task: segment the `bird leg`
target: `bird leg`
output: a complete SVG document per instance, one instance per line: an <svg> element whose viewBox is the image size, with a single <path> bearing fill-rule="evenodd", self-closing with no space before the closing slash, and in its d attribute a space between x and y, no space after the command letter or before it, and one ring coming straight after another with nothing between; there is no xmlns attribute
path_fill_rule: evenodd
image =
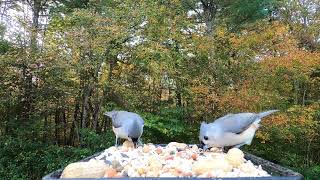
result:
<svg viewBox="0 0 320 180"><path fill-rule="evenodd" d="M208 145L204 145L202 148L204 152L205 151L209 150L209 146Z"/></svg>
<svg viewBox="0 0 320 180"><path fill-rule="evenodd" d="M118 136L116 136L115 143L115 147L118 147Z"/></svg>
<svg viewBox="0 0 320 180"><path fill-rule="evenodd" d="M138 140L138 145L141 146L143 145L143 143L140 137Z"/></svg>

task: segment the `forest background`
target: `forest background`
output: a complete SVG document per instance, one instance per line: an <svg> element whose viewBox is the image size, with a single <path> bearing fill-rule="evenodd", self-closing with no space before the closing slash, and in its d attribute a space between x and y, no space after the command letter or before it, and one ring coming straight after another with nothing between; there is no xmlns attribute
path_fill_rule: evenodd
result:
<svg viewBox="0 0 320 180"><path fill-rule="evenodd" d="M98 152L114 144L114 138L109 120L102 113L115 109L137 112L145 119L143 142L166 143L172 141L191 143L198 143L199 125L201 121L209 122L228 113L247 112L258 112L271 109L277 109L281 111L264 119L251 146L245 146L244 150L302 173L308 179L315 179L320 176L320 20L320 0L157 0L73 0L1 0L0 57L0 176L6 179L39 179L46 174L73 162Z"/></svg>

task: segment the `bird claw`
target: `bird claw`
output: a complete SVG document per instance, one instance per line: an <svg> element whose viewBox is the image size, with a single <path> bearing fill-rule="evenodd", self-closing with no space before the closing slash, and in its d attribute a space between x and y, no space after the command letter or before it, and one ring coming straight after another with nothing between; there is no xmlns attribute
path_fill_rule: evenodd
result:
<svg viewBox="0 0 320 180"><path fill-rule="evenodd" d="M115 147L118 147L120 145L118 144L119 142L118 143L119 139L117 136L115 142Z"/></svg>
<svg viewBox="0 0 320 180"><path fill-rule="evenodd" d="M143 144L141 140L139 139L138 141L134 143L134 148L136 148L140 146L143 146Z"/></svg>
<svg viewBox="0 0 320 180"><path fill-rule="evenodd" d="M143 146L143 145L142 141L138 141L137 145L139 146Z"/></svg>
<svg viewBox="0 0 320 180"><path fill-rule="evenodd" d="M202 151L207 151L209 149L208 145L204 145L202 149L204 150Z"/></svg>

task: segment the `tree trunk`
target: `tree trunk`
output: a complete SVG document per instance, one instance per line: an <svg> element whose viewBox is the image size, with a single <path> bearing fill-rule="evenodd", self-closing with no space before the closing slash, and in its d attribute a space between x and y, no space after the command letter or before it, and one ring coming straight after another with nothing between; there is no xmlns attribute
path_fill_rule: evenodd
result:
<svg viewBox="0 0 320 180"><path fill-rule="evenodd" d="M37 37L39 26L39 15L41 8L41 0L34 0L32 6L32 16L33 14L31 31L30 46L32 51L31 56L32 57L26 57L25 61L22 65L22 81L24 92L21 99L22 99L21 106L22 104L21 111L18 117L22 122L25 122L30 119L30 117L33 112L33 105L34 91L33 87L32 78L34 77L32 72L30 68L28 58L32 60L37 50Z"/></svg>
<svg viewBox="0 0 320 180"><path fill-rule="evenodd" d="M294 104L297 105L299 104L299 85L298 81L294 80L293 85L294 83Z"/></svg>
<svg viewBox="0 0 320 180"><path fill-rule="evenodd" d="M110 83L112 79L112 72L115 66L115 62L116 64L115 60L112 60L112 57L110 61L109 59L109 65L108 80L109 84Z"/></svg>
<svg viewBox="0 0 320 180"><path fill-rule="evenodd" d="M69 138L71 143L74 145L77 145L77 143L80 143L80 137L78 125L78 115L80 110L79 106L79 102L76 102L74 113L73 128L73 132L71 133L70 131L70 138ZM76 137L76 140L74 140L74 133Z"/></svg>
<svg viewBox="0 0 320 180"><path fill-rule="evenodd" d="M176 99L177 103L176 103L178 107L181 107L182 105L182 99L181 90L181 86L179 82L177 82L176 95Z"/></svg>
<svg viewBox="0 0 320 180"><path fill-rule="evenodd" d="M303 92L302 103L303 107L305 104L306 98L306 94L307 90L306 87Z"/></svg>
<svg viewBox="0 0 320 180"><path fill-rule="evenodd" d="M46 113L44 120L44 123L43 132L44 130L43 135L43 142L47 142L47 137L48 131L47 133L48 129L48 121L47 117L48 118Z"/></svg>
<svg viewBox="0 0 320 180"><path fill-rule="evenodd" d="M214 30L214 22L216 17L217 9L217 2L216 4L215 0L201 0L201 3L203 7L203 18L202 18L206 25L206 34L211 34Z"/></svg>
<svg viewBox="0 0 320 180"><path fill-rule="evenodd" d="M67 131L67 122L66 115L66 111L64 108L63 112L62 117L63 122L62 120L63 124L63 144L66 145L67 141L67 137L66 139L67 135L66 136Z"/></svg>
<svg viewBox="0 0 320 180"><path fill-rule="evenodd" d="M34 0L33 3L32 11L33 15L32 22L31 37L30 41L32 50L35 52L37 51L37 38L39 26L39 16L41 8L41 0Z"/></svg>
<svg viewBox="0 0 320 180"><path fill-rule="evenodd" d="M88 85L84 88L83 95L82 111L82 115L81 128L86 128L87 123L88 111L88 103L91 89L90 85Z"/></svg>
<svg viewBox="0 0 320 180"><path fill-rule="evenodd" d="M94 106L93 119L93 127L95 131L97 131L98 125L99 114L101 109L101 100L97 100L94 102Z"/></svg>
<svg viewBox="0 0 320 180"><path fill-rule="evenodd" d="M107 123L105 119L102 124L101 131L102 132L106 131Z"/></svg>
<svg viewBox="0 0 320 180"><path fill-rule="evenodd" d="M33 110L33 92L32 81L32 77L31 73L26 64L23 64L22 67L22 87L23 91L21 97L20 96L21 102L20 101L21 107L21 109L19 113L18 118L21 122L27 122L30 118L31 114Z"/></svg>
<svg viewBox="0 0 320 180"><path fill-rule="evenodd" d="M66 144L67 145L74 145L74 136L76 132L75 133L75 129L73 121L72 122L72 123L69 134Z"/></svg>
<svg viewBox="0 0 320 180"><path fill-rule="evenodd" d="M56 144L60 144L60 141L59 138L60 140L59 135L59 126L60 116L59 118L60 114L58 107L55 112L55 140Z"/></svg>

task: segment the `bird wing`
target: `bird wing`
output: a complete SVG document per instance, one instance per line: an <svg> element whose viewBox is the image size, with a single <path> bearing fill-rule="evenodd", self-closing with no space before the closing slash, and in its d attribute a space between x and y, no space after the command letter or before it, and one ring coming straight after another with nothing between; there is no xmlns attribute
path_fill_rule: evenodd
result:
<svg viewBox="0 0 320 180"><path fill-rule="evenodd" d="M237 133L235 134L237 134L242 132L248 128L251 124L257 120L259 116L257 114L251 113L240 113L236 114L229 114L220 118L213 122L213 124L214 124L220 128L225 132Z"/></svg>
<svg viewBox="0 0 320 180"><path fill-rule="evenodd" d="M113 127L117 128L128 125L128 126L133 125L131 124L135 121L139 123L138 124L142 126L144 125L144 121L138 114L130 112L124 111L112 111L110 112L106 112L105 115L111 117L112 121L112 123Z"/></svg>
<svg viewBox="0 0 320 180"><path fill-rule="evenodd" d="M138 114L136 118L140 125L141 124L143 127L144 125L144 121Z"/></svg>
<svg viewBox="0 0 320 180"><path fill-rule="evenodd" d="M122 126L122 121L113 120L112 122L112 126L115 128L123 127Z"/></svg>
<svg viewBox="0 0 320 180"><path fill-rule="evenodd" d="M112 122L112 126L115 128L118 128L122 126L123 124L123 117L121 117L122 111L109 111L111 112L107 112L103 114L111 118Z"/></svg>
<svg viewBox="0 0 320 180"><path fill-rule="evenodd" d="M251 126L250 125L256 121L260 121L260 119L273 113L277 112L279 110L268 110L270 111L266 111L258 113L259 114L253 113L244 113L232 114L228 114L225 116L220 118L213 122L213 124L214 124L220 128L225 132L229 132L238 134L241 133Z"/></svg>
<svg viewBox="0 0 320 180"><path fill-rule="evenodd" d="M119 117L119 112L118 112L113 116L112 121L112 126L116 128L118 128L122 126L123 126L123 121L124 121L122 117L120 115Z"/></svg>

